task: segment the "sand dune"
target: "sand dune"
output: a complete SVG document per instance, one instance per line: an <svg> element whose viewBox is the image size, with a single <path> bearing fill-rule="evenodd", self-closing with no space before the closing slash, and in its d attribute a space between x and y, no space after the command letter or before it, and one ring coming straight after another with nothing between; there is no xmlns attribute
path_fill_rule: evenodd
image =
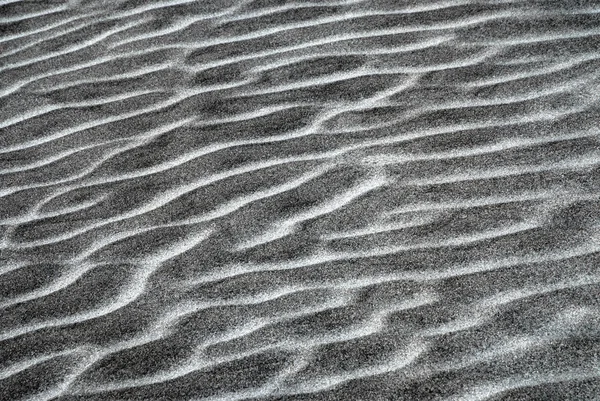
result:
<svg viewBox="0 0 600 401"><path fill-rule="evenodd" d="M600 5L593 1L411 0L282 1L266 0L83 0L44 2L9 0L0 3L0 400L111 400L600 400L600 127Z"/></svg>

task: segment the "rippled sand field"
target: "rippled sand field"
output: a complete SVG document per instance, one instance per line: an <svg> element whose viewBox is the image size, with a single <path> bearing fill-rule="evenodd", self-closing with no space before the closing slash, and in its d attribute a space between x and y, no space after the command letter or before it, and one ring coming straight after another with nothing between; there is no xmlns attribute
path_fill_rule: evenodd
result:
<svg viewBox="0 0 600 401"><path fill-rule="evenodd" d="M600 400L600 2L581 0L349 0L344 1L230 0L0 1L0 400L77 401L266 400L557 400Z"/></svg>

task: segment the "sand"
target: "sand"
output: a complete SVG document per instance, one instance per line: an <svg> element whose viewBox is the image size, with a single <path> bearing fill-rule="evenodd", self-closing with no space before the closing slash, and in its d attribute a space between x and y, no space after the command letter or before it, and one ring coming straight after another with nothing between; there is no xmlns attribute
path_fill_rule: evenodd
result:
<svg viewBox="0 0 600 401"><path fill-rule="evenodd" d="M600 5L595 1L509 0L348 0L344 1L228 0L1 1L0 19L0 399L57 401L286 400L575 400L600 400Z"/></svg>

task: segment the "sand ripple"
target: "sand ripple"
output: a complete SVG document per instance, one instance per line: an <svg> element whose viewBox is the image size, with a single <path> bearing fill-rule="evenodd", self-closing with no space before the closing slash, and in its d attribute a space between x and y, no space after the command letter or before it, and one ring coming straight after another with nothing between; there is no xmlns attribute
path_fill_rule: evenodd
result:
<svg viewBox="0 0 600 401"><path fill-rule="evenodd" d="M10 1L0 2L0 399L5 400L500 400L591 400L600 398L600 130L600 6L592 1L427 0L423 1L138 0Z"/></svg>

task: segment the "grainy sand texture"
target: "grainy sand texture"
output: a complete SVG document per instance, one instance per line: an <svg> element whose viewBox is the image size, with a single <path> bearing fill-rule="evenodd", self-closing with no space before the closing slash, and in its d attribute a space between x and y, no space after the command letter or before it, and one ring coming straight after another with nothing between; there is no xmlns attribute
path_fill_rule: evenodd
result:
<svg viewBox="0 0 600 401"><path fill-rule="evenodd" d="M5 401L389 400L394 401L600 400L600 1L572 0L39 0L0 0L0 400Z"/></svg>

